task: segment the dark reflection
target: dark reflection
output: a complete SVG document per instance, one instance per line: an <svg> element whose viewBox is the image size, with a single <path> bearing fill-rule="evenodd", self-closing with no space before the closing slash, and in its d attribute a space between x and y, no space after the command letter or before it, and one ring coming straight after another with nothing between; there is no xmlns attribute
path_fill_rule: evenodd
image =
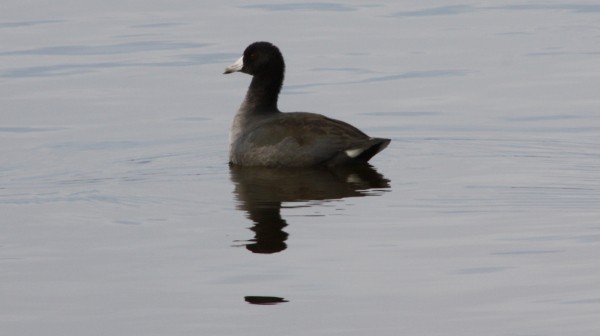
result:
<svg viewBox="0 0 600 336"><path fill-rule="evenodd" d="M245 211L248 218L256 224L250 229L255 233L255 237L243 244L251 252L264 254L281 252L287 247L286 242L288 235L283 229L287 226L286 220L281 217L281 211L282 203L289 202L321 201L379 194L389 187L389 181L368 165L354 166L331 169L321 168L278 168L248 167L230 166L231 179L235 186L235 194L238 201L238 209Z"/></svg>
<svg viewBox="0 0 600 336"><path fill-rule="evenodd" d="M244 298L246 302L251 303L249 304L264 305L272 305L281 303L290 302L289 301L283 298L271 296L245 296Z"/></svg>

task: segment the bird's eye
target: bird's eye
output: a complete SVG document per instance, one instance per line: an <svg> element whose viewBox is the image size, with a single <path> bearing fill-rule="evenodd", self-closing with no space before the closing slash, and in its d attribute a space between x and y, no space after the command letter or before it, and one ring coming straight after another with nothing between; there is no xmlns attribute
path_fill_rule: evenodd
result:
<svg viewBox="0 0 600 336"><path fill-rule="evenodd" d="M256 54L254 53L252 53L249 55L250 59L254 60L256 58Z"/></svg>

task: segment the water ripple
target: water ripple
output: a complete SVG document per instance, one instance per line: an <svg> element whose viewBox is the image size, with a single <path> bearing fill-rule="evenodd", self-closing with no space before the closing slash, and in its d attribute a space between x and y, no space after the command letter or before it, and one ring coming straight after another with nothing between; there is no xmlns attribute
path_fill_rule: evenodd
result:
<svg viewBox="0 0 600 336"><path fill-rule="evenodd" d="M4 52L0 52L0 56L25 55L108 55L165 50L174 50L198 48L210 45L206 43L178 42L156 41L139 41L137 42L103 45L88 46L84 45L68 45L37 48Z"/></svg>
<svg viewBox="0 0 600 336"><path fill-rule="evenodd" d="M390 16L399 17L415 17L438 16L456 15L480 11L500 10L509 11L567 11L578 14L592 14L600 12L600 5L592 4L521 4L519 5L487 6L463 5L457 5L441 6L422 9L409 11L402 11L394 13Z"/></svg>
<svg viewBox="0 0 600 336"><path fill-rule="evenodd" d="M351 6L335 3L315 2L310 3L300 3L278 4L273 3L269 4L247 5L241 6L241 8L252 9L259 9L269 11L299 11L336 12L340 12L355 11L356 9Z"/></svg>

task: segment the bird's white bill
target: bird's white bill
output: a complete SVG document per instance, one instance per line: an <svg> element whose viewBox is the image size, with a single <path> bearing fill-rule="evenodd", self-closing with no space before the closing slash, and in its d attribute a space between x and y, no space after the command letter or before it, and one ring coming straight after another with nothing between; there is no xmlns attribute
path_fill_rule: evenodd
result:
<svg viewBox="0 0 600 336"><path fill-rule="evenodd" d="M242 55L236 62L225 68L225 70L224 74L227 74L239 71L243 68L243 57Z"/></svg>

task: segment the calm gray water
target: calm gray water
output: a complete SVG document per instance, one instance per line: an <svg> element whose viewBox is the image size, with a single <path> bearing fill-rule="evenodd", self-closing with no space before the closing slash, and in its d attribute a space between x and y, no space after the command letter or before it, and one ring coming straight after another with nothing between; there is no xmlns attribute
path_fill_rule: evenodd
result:
<svg viewBox="0 0 600 336"><path fill-rule="evenodd" d="M129 1L74 2L7 1L0 12L0 326L4 335L599 335L600 329L600 6L594 1L456 2L311 2ZM227 129L251 79L243 74L223 76L221 72L255 40L268 40L281 47L288 69L280 109L317 112L355 124L371 135L393 138L391 146L372 160L373 169L353 171L230 169L227 164Z"/></svg>

